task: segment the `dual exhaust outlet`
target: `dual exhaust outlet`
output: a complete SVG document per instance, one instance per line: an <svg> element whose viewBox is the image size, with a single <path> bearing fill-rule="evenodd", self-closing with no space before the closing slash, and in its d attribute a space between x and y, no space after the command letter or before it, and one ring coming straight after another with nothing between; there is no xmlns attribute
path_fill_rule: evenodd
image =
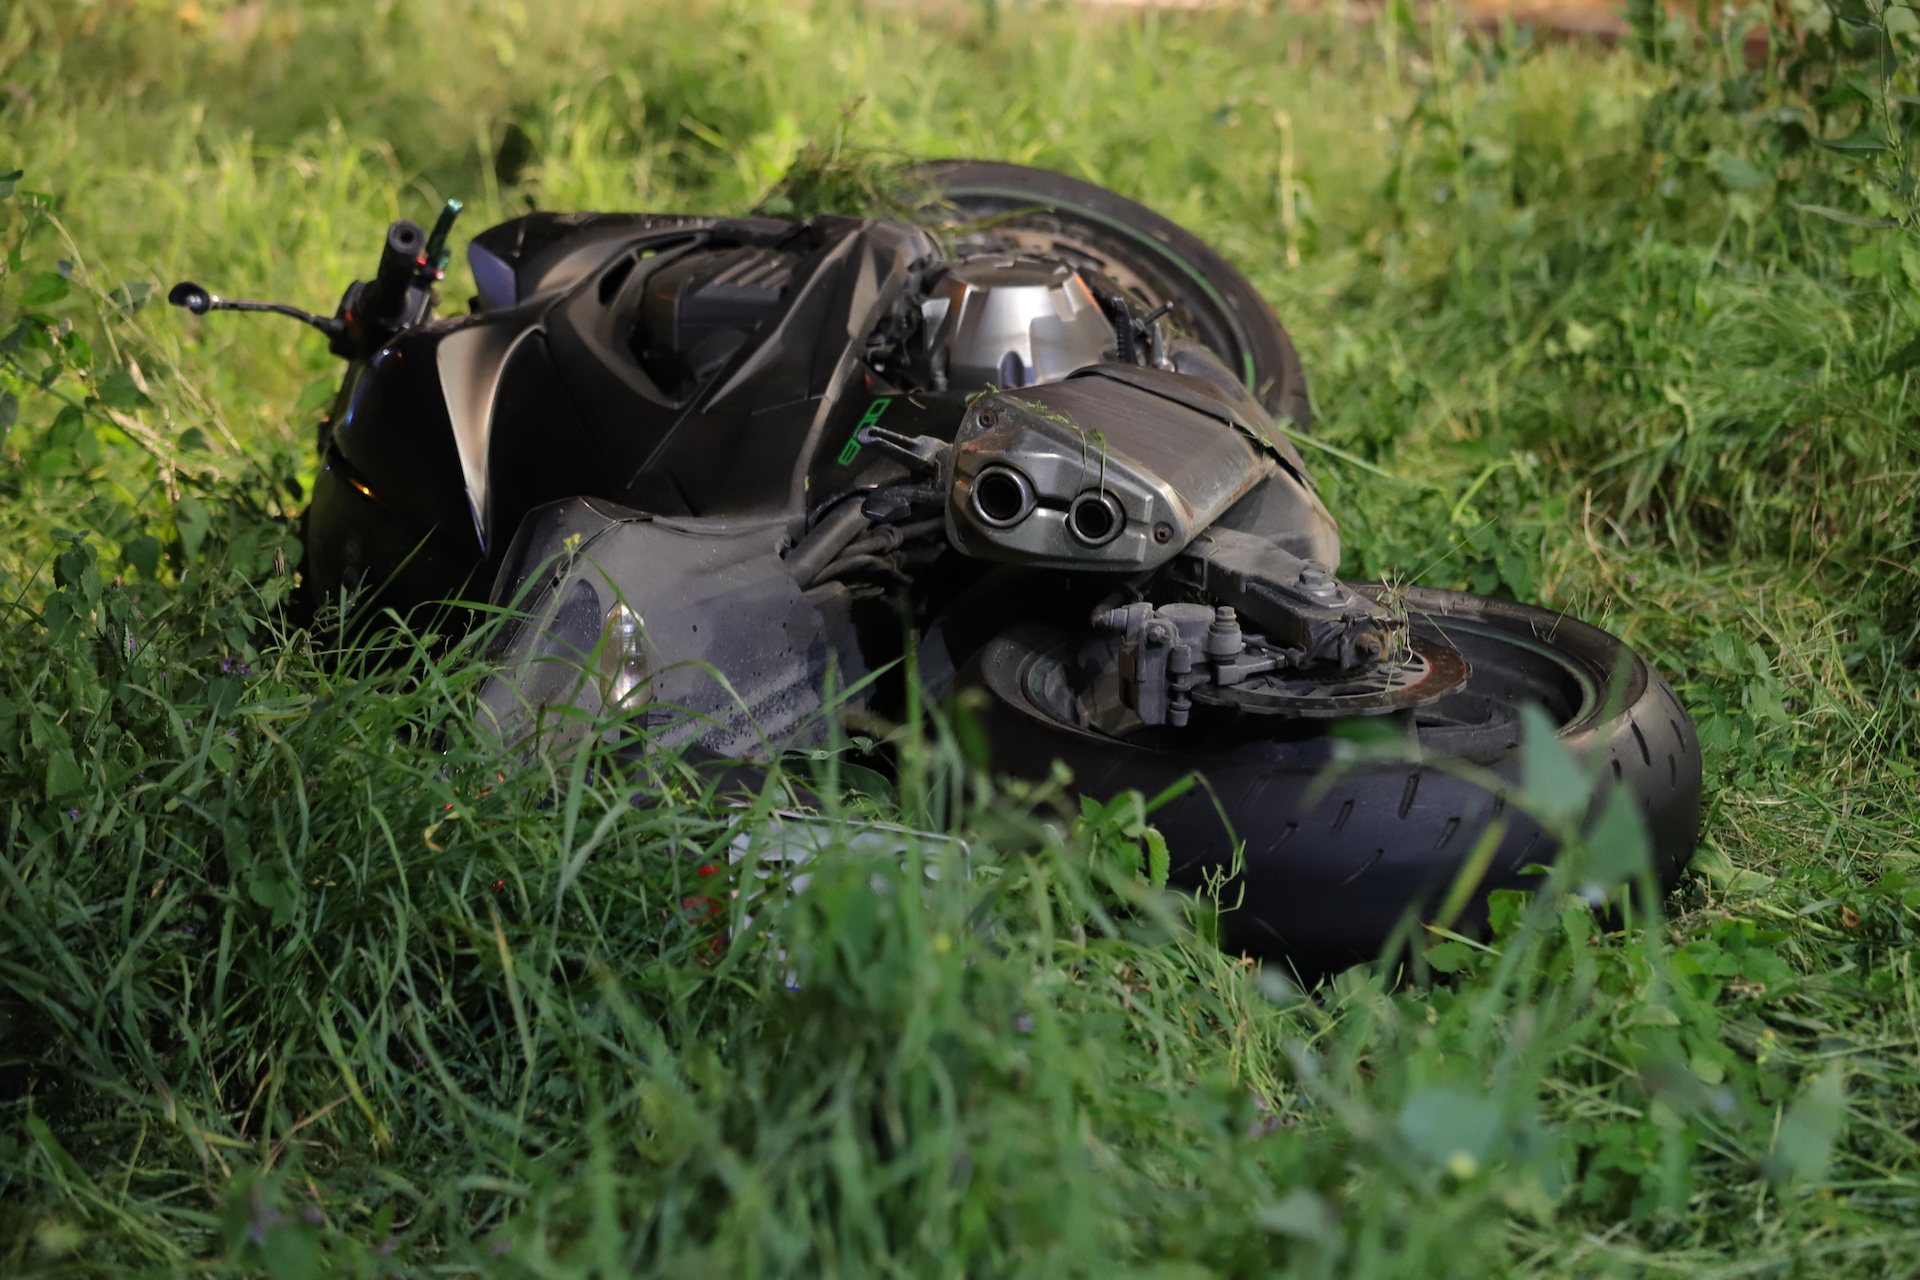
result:
<svg viewBox="0 0 1920 1280"><path fill-rule="evenodd" d="M1018 470L1005 464L993 464L981 469L973 480L971 498L973 513L984 525L994 529L1010 529L1027 519L1040 503L1032 482ZM1100 547L1115 540L1126 527L1126 514L1118 498L1104 489L1086 489L1069 503L1065 525L1074 539L1087 547Z"/></svg>

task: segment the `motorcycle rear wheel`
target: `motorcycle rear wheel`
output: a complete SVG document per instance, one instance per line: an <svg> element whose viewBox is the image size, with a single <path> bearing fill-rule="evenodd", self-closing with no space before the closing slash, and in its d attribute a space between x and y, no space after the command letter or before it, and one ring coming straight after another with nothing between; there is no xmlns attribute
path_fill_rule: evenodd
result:
<svg viewBox="0 0 1920 1280"><path fill-rule="evenodd" d="M1230 871L1235 840L1244 842L1242 869L1221 900L1240 905L1222 914L1223 942L1232 950L1290 962L1305 973L1326 973L1373 958L1405 915L1432 910L1493 819L1503 818L1506 832L1459 929L1479 928L1491 890L1527 886L1523 867L1552 860L1554 840L1505 797L1428 764L1372 763L1344 767L1313 791L1333 760L1325 722L1279 719L1200 707L1186 729L1141 728L1118 739L1072 722L1070 636L1058 627L1027 622L1005 629L974 656L959 682L985 691L978 712L998 769L1022 777L1044 779L1056 758L1073 770L1075 790L1103 799L1130 788L1151 796L1193 773L1206 781L1152 815L1173 853L1173 883L1194 890ZM1402 594L1414 632L1463 652L1473 667L1465 688L1413 713L1424 758L1450 757L1475 763L1509 785L1520 784L1520 706L1541 705L1576 758L1600 763L1598 805L1612 788L1626 787L1645 818L1660 886L1670 889L1694 851L1700 815L1701 758L1693 725L1665 678L1625 644L1600 629L1544 609L1456 592L1413 588Z"/></svg>
<svg viewBox="0 0 1920 1280"><path fill-rule="evenodd" d="M1014 249L1051 255L1099 269L1135 291L1149 307L1172 301L1174 320L1222 358L1269 411L1290 418L1302 431L1310 427L1311 411L1305 375L1293 344L1272 309L1242 273L1202 240L1145 206L1097 185L1047 170L1000 162L949 159L917 165L908 174L909 185L953 207L965 220L992 221L981 235L1006 241Z"/></svg>

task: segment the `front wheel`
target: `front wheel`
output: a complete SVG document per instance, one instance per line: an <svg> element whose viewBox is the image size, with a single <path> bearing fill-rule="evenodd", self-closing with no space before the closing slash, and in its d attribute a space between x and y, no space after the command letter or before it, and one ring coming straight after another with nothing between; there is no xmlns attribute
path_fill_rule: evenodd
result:
<svg viewBox="0 0 1920 1280"><path fill-rule="evenodd" d="M1380 762L1348 767L1315 790L1333 755L1324 722L1280 719L1199 706L1186 728L1141 728L1117 737L1101 732L1087 708L1097 691L1075 688L1074 640L1065 630L1029 622L1002 631L975 656L961 679L987 693L980 713L998 767L1019 777L1044 778L1056 758L1072 768L1077 790L1101 799L1131 788L1151 796L1194 772L1206 781L1153 815L1173 854L1173 882L1195 890L1230 869L1235 841L1244 842L1243 872L1222 900L1240 904L1222 916L1224 942L1232 949L1289 961L1308 971L1330 971L1373 958L1407 911L1432 909L1495 816L1508 826L1469 913L1483 917L1488 892L1526 884L1520 869L1552 858L1553 838L1497 793L1430 766ZM1598 628L1541 608L1448 591L1413 588L1401 593L1413 634L1461 652L1472 666L1464 687L1416 710L1412 724L1425 756L1469 760L1516 787L1520 781L1520 706L1531 702L1548 712L1563 743L1581 760L1603 760L1601 786L1627 788L1645 819L1660 884L1669 889L1692 855L1698 832L1702 771L1694 726L1664 677L1622 642Z"/></svg>

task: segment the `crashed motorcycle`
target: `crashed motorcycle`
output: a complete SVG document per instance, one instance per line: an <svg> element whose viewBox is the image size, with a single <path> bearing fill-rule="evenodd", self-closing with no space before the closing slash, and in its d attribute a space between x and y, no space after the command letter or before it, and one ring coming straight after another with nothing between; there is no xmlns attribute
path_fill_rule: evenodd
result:
<svg viewBox="0 0 1920 1280"><path fill-rule="evenodd" d="M531 213L477 234L466 249L477 291L465 316L434 317L455 204L432 230L394 222L372 279L353 283L330 318L177 286L171 300L191 310L276 309L315 325L348 366L319 434L319 470L305 524L304 587L335 607L401 611L460 601L508 612L479 713L508 746L563 737L608 711L629 712L634 748L760 761L901 715L910 680L921 697L965 696L1000 772L1040 780L1064 761L1077 791L1097 797L1203 779L1154 813L1180 886L1226 888L1225 945L1323 970L1371 957L1408 913L1432 907L1497 823L1475 906L1553 855L1553 839L1502 788L1518 784L1522 707L1538 706L1607 794L1623 787L1645 819L1659 880L1671 886L1695 847L1702 773L1695 729L1665 678L1610 634L1549 609L1455 592L1342 581L1340 535L1294 442L1311 428L1306 381L1288 335L1248 280L1198 238L1129 199L1062 175L994 162L922 165L910 179L937 220ZM1388 725L1405 750L1334 767L1342 724Z"/></svg>

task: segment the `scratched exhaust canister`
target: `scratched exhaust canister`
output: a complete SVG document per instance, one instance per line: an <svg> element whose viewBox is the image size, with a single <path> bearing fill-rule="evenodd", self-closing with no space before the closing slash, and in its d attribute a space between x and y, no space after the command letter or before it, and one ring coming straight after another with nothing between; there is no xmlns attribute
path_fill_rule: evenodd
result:
<svg viewBox="0 0 1920 1280"><path fill-rule="evenodd" d="M1277 467L1268 451L1223 402L1217 412L1206 397L1193 394L1191 380L1136 367L1094 366L1062 381L982 397L966 415L948 458L947 536L959 551L981 558L1046 567L1132 572L1155 568L1168 560Z"/></svg>

